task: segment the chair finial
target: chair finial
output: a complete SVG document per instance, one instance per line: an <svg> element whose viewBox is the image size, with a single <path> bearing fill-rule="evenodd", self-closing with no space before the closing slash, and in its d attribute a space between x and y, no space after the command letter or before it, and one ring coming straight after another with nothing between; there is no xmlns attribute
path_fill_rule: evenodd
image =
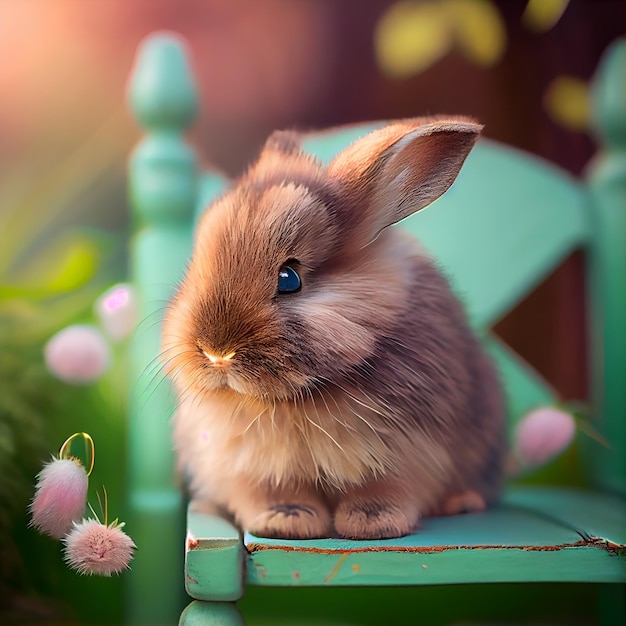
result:
<svg viewBox="0 0 626 626"><path fill-rule="evenodd" d="M620 38L612 43L604 54L593 80L591 96L593 126L603 144L609 148L626 147L626 39Z"/></svg>
<svg viewBox="0 0 626 626"><path fill-rule="evenodd" d="M139 45L129 87L129 97L133 111L141 124L147 127L181 129L192 123L196 113L198 100L188 61L185 42L175 33L160 32L146 37Z"/></svg>
<svg viewBox="0 0 626 626"><path fill-rule="evenodd" d="M129 97L132 108L139 121L148 131L133 153L130 165L130 195L135 212L147 223L155 223L159 221L177 220L183 223L190 219L197 199L197 162L194 150L183 140L183 132L193 122L198 104L195 85L188 61L185 41L177 34L161 32L149 36L143 40L139 46L129 88Z"/></svg>

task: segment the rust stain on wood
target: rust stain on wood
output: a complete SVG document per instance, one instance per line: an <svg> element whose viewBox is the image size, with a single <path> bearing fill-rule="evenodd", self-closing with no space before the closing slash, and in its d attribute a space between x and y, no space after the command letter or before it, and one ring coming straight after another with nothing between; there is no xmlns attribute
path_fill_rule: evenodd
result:
<svg viewBox="0 0 626 626"><path fill-rule="evenodd" d="M334 549L285 545L277 545L258 543L249 543L246 547L249 553L259 552L266 550L276 550L286 552L292 552L318 554L336 555L341 553L342 557L335 567L339 565L344 557L349 554L361 553L384 552L431 554L448 551L467 550L511 550L534 551L557 551L567 549L594 546L612 553L618 553L626 549L626 545L618 544L599 538L587 538L575 542L556 545L455 545L433 546L372 546L360 548L342 548Z"/></svg>

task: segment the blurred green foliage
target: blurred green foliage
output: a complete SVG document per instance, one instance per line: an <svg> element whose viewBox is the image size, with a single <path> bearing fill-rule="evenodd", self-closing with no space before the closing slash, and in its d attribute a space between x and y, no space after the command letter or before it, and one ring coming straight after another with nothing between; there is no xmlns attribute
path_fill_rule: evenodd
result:
<svg viewBox="0 0 626 626"><path fill-rule="evenodd" d="M45 282L25 296L0 299L0 475L0 622L4 624L47 619L79 619L81 623L119 623L121 612L121 579L85 579L68 570L62 561L60 544L28 528L27 506L33 494L35 476L52 454L56 454L66 437L75 432L84 430L91 434L96 443L96 465L90 479L90 502L97 508L96 490L108 489L110 516L123 518L125 459L125 420L127 388L123 347L117 347L112 369L97 383L83 387L69 386L55 379L46 369L43 358L43 348L49 336L69 323L90 320L93 301L103 279L94 263L90 272L79 266L72 277L66 266L59 272L42 272ZM64 291L69 283L76 283L78 276L82 284L78 290L61 295L50 293Z"/></svg>
<svg viewBox="0 0 626 626"><path fill-rule="evenodd" d="M46 369L42 350L50 337L69 324L94 322L92 307L97 296L107 287L125 277L125 225L110 224L110 205L123 202L124 180L119 148L101 148L108 135L98 131L93 137L81 138L77 149L42 178L30 180L24 171L24 184L0 188L0 452L0 624L79 622L87 624L120 624L122 605L122 578L84 578L69 570L62 561L61 544L28 528L28 505L33 494L36 475L68 436L78 431L90 432L96 444L96 465L90 479L89 501L98 511L96 493L105 484L108 493L110 517L124 519L125 435L126 400L128 393L124 346L115 346L112 369L95 384L74 387L56 380Z"/></svg>

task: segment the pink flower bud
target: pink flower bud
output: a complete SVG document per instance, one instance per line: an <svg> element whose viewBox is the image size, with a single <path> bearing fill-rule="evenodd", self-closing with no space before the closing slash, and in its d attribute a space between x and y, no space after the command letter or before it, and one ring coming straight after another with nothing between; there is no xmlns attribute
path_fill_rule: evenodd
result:
<svg viewBox="0 0 626 626"><path fill-rule="evenodd" d="M53 336L46 344L44 354L46 363L51 373L56 377L65 382L76 384L86 384L94 381L104 374L110 363L110 349L102 333L95 327L87 325L74 325L65 328Z"/></svg>
<svg viewBox="0 0 626 626"><path fill-rule="evenodd" d="M95 312L104 331L110 339L117 342L127 338L135 328L138 314L135 293L131 285L121 283L113 287L100 296L95 305Z"/></svg>
<svg viewBox="0 0 626 626"><path fill-rule="evenodd" d="M90 575L94 574L106 576L128 569L136 546L130 537L121 530L122 525L115 522L105 525L94 519L88 519L74 525L73 529L63 540L65 547L64 556L69 566L81 574Z"/></svg>
<svg viewBox="0 0 626 626"><path fill-rule="evenodd" d="M30 506L31 518L31 524L41 532L59 540L72 529L73 523L83 517L86 504L88 485L88 478L84 466L76 459L54 459L43 467L37 478L36 492Z"/></svg>
<svg viewBox="0 0 626 626"><path fill-rule="evenodd" d="M530 412L520 420L515 429L514 444L515 453L524 467L533 467L543 465L558 455L566 449L574 438L576 427L574 419L570 414L556 408L548 407L543 407Z"/></svg>

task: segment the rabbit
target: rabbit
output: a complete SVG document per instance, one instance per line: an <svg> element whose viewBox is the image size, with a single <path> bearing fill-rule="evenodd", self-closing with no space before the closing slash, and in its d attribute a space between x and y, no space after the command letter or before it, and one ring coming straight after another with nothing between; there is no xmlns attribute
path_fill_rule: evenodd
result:
<svg viewBox="0 0 626 626"><path fill-rule="evenodd" d="M451 186L481 130L481 125L465 117L428 117L390 123L350 145L326 166L301 151L299 135L287 130L271 134L258 159L232 189L206 209L197 227L192 257L185 276L168 307L162 329L163 362L179 399L172 432L178 462L197 508L216 506L244 529L257 536L306 539L324 537L359 539L394 538L415 532L422 517L482 510L497 500L501 488L505 450L504 405L497 372L470 328L464 311L439 267L411 235L389 226L429 205Z"/></svg>

